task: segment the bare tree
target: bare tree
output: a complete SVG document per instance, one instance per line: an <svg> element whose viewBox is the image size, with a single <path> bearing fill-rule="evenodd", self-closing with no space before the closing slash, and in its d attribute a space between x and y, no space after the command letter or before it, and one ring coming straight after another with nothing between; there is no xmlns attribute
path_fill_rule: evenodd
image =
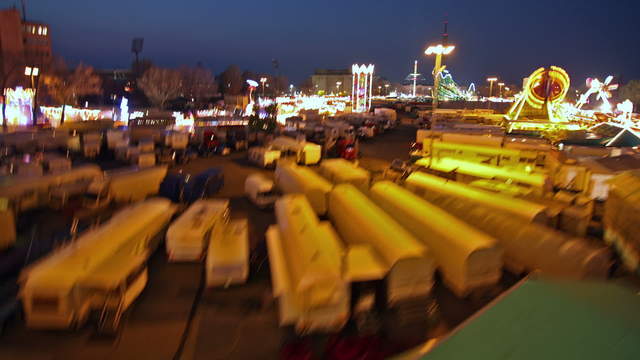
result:
<svg viewBox="0 0 640 360"><path fill-rule="evenodd" d="M241 94L242 88L242 79L241 72L239 67L235 65L230 65L222 74L223 93L230 95L237 95Z"/></svg>
<svg viewBox="0 0 640 360"><path fill-rule="evenodd" d="M305 93L309 94L313 94L315 89L314 90L314 85L311 76L304 80L304 82L300 85L300 89Z"/></svg>
<svg viewBox="0 0 640 360"><path fill-rule="evenodd" d="M161 108L164 108L167 101L175 98L180 95L182 88L182 78L179 71L172 69L154 67L150 67L139 80L138 84L145 94L153 104Z"/></svg>
<svg viewBox="0 0 640 360"><path fill-rule="evenodd" d="M210 71L200 66L194 67L184 67L179 70L182 78L182 89L183 95L198 104L202 104L205 99L215 96L217 92L217 84L213 75Z"/></svg>
<svg viewBox="0 0 640 360"><path fill-rule="evenodd" d="M640 103L640 80L631 80L626 84L620 87L618 94L618 98L620 102L624 101L624 100L628 99L633 102L635 109Z"/></svg>
<svg viewBox="0 0 640 360"><path fill-rule="evenodd" d="M93 67L80 64L72 71L67 68L65 63L61 61L44 75L44 83L51 97L62 106L62 110L60 124L63 124L65 119L65 110L67 105L77 105L77 102L80 97L88 95L100 94L101 90L101 80L94 72Z"/></svg>

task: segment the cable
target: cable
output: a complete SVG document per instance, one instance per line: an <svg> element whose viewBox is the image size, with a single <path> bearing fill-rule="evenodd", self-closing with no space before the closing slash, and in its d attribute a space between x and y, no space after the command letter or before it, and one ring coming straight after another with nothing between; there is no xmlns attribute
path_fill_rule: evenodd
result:
<svg viewBox="0 0 640 360"><path fill-rule="evenodd" d="M185 328L181 336L179 345L173 357L173 360L180 360L184 351L185 346L189 336L193 321L197 312L198 307L201 302L203 293L205 288L205 270L204 265L202 268L200 280L198 289L190 310L188 318L186 323Z"/></svg>

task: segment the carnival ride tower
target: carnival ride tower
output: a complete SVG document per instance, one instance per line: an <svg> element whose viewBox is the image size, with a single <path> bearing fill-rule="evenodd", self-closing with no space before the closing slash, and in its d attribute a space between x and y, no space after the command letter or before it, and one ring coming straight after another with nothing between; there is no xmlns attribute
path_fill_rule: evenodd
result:
<svg viewBox="0 0 640 360"><path fill-rule="evenodd" d="M354 64L352 67L353 82L352 95L352 111L358 113L367 112L371 107L371 102L373 82L374 65L371 64L367 65L362 65Z"/></svg>

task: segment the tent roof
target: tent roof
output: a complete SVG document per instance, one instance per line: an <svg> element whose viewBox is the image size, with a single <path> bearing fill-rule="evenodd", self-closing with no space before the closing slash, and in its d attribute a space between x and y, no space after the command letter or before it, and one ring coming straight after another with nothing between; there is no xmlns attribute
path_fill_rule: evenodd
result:
<svg viewBox="0 0 640 360"><path fill-rule="evenodd" d="M422 357L429 360L446 359L519 359L640 359L640 297L638 292L613 282L554 282L546 280L527 280L482 311Z"/></svg>

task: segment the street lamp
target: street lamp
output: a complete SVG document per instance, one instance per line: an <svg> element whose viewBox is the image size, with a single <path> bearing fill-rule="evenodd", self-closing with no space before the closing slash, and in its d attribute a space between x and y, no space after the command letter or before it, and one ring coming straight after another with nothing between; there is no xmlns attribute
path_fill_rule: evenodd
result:
<svg viewBox="0 0 640 360"><path fill-rule="evenodd" d="M490 107L491 104L490 99L492 95L492 90L494 82L495 82L498 80L497 77L491 77L487 78L487 81L490 82L490 90L488 100L488 104L487 108L491 108Z"/></svg>
<svg viewBox="0 0 640 360"><path fill-rule="evenodd" d="M506 83L501 82L499 84L498 82L499 89L499 93L501 99L502 97L502 89L505 84Z"/></svg>
<svg viewBox="0 0 640 360"><path fill-rule="evenodd" d="M434 81L434 85L432 91L432 110L435 111L438 104L437 95L439 84L439 75L444 69L446 67L441 65L443 55L448 55L455 49L455 45L447 45L437 44L439 45L429 46L425 52L427 56L434 55L436 56L433 73Z"/></svg>
<svg viewBox="0 0 640 360"><path fill-rule="evenodd" d="M391 84L386 84L384 85L385 89L385 95L388 95L389 93L388 89L390 85Z"/></svg>
<svg viewBox="0 0 640 360"><path fill-rule="evenodd" d="M340 93L340 89L339 91L341 84L342 86L342 82L341 81L337 81L336 84L337 94L339 97Z"/></svg>
<svg viewBox="0 0 640 360"><path fill-rule="evenodd" d="M37 126L37 100L38 90L39 76L40 68L33 66L26 66L24 72L25 76L29 76L31 81L31 86L34 90L34 96L32 112L32 122L33 126Z"/></svg>
<svg viewBox="0 0 640 360"><path fill-rule="evenodd" d="M267 78L265 77L261 77L260 80L260 82L262 86L262 96L264 99L265 93L265 83L267 82Z"/></svg>
<svg viewBox="0 0 640 360"><path fill-rule="evenodd" d="M380 84L378 87L379 92L379 96L381 96L381 90L382 86Z"/></svg>

